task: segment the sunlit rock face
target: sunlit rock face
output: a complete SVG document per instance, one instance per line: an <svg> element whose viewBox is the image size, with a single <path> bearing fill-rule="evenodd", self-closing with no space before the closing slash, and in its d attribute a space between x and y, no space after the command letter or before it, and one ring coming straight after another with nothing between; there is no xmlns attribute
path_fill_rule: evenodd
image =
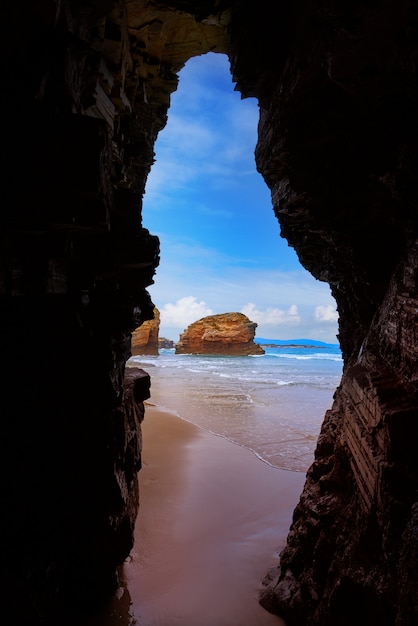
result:
<svg viewBox="0 0 418 626"><path fill-rule="evenodd" d="M257 324L251 321L246 315L236 312L207 316L189 325L181 335L179 340L175 347L176 354L203 354L237 356L257 355L264 354L263 348L254 342L255 333Z"/></svg>
<svg viewBox="0 0 418 626"><path fill-rule="evenodd" d="M131 341L131 352L133 356L138 355L158 355L159 349L159 336L160 314L157 308L154 306L153 319L145 321L137 328L133 331Z"/></svg>
<svg viewBox="0 0 418 626"><path fill-rule="evenodd" d="M418 472L414 430L418 413L417 398L417 242L418 158L416 6L407 0L367 3L268 1L217 0L157 2L142 0L46 3L35 0L26 6L8 1L3 8L1 108L5 132L2 139L4 199L1 214L0 309L1 347L4 367L0 400L4 442L3 467L2 576L9 603L19 606L25 624L51 623L58 607L79 607L110 592L117 568L132 548L132 525L138 509L136 472L140 464L140 422L148 387L140 370L133 381L124 373L134 329L152 318L154 306L147 292L159 261L159 242L141 222L141 202L157 136L166 123L171 94L177 87L177 73L191 56L215 50L229 55L232 74L240 94L259 98L260 116L256 163L270 189L281 230L309 272L330 284L340 315L340 340L346 364L332 409L327 412L317 448L278 569L268 575L260 602L295 626L414 626L418 623L417 572L418 533L417 504ZM27 323L36 330L27 341Z"/></svg>

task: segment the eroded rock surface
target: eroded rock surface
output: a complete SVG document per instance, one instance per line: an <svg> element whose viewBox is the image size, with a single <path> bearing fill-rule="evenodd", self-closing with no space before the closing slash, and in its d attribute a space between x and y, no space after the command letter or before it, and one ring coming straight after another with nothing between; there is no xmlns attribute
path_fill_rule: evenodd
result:
<svg viewBox="0 0 418 626"><path fill-rule="evenodd" d="M260 598L263 605L299 626L329 626L372 622L387 626L411 626L418 621L417 569L406 551L416 513L418 466L409 438L418 413L417 384L417 187L412 173L417 167L417 120L412 103L418 95L414 86L416 71L410 64L416 53L409 25L416 22L416 10L408 3L356 4L347 10L337 3L312 3L304 18L292 18L297 43L282 66L278 83L270 86L268 103L261 109L256 161L271 189L274 206L283 234L296 249L303 264L318 278L329 282L339 310L339 336L345 360L343 376L332 408L326 415L311 468L276 573L270 573Z"/></svg>
<svg viewBox="0 0 418 626"><path fill-rule="evenodd" d="M162 349L171 349L175 347L175 343L173 340L163 337L159 337L158 344L159 348Z"/></svg>
<svg viewBox="0 0 418 626"><path fill-rule="evenodd" d="M134 330L132 334L131 345L131 351L133 356L138 355L158 355L159 345L159 336L160 314L157 308L154 306L153 319L144 321L141 326Z"/></svg>
<svg viewBox="0 0 418 626"><path fill-rule="evenodd" d="M129 553L138 498L136 480L140 434L138 413L126 407L125 364L130 354L132 332L152 316L154 306L147 291L159 261L159 241L142 225L141 206L146 180L154 159L153 143L166 122L171 93L177 88L177 73L191 56L211 51L227 53L236 87L244 97L256 97L260 105L259 137L256 152L257 167L267 183L281 231L311 274L329 283L340 313L339 336L345 361L343 377L321 431L316 452L277 571L267 580L261 602L296 626L415 626L418 622L416 546L418 474L416 447L418 335L417 331L418 149L417 6L409 0L377 2L234 0L171 1L135 0L48 3L35 0L27 4L7 2L2 8L1 67L1 114L7 132L2 136L4 200L0 217L0 336L3 367L0 403L4 449L1 459L3 507L1 538L3 592L8 604L18 608L21 624L57 624L55 617L109 593L118 567ZM28 319L34 329L29 352L37 357L22 369ZM139 414L146 389L134 384Z"/></svg>
<svg viewBox="0 0 418 626"><path fill-rule="evenodd" d="M175 354L204 354L236 356L257 355L264 354L264 349L254 342L255 332L257 325L242 313L234 312L207 316L193 323L181 334L178 342L175 347Z"/></svg>

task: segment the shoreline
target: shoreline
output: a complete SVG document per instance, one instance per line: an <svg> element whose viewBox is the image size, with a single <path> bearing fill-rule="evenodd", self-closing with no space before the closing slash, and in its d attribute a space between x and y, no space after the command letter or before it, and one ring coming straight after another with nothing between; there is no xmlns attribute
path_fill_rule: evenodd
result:
<svg viewBox="0 0 418 626"><path fill-rule="evenodd" d="M222 436L208 431L182 418L173 412L152 402L146 404L143 426L143 467L139 473L140 507L136 525L134 547L124 566L125 585L130 601L129 613L137 626L285 626L284 621L266 611L258 602L261 581L271 567L277 565L277 557L285 542L291 522L292 513L297 503L305 481L305 473L279 469L260 459L253 451Z"/></svg>
<svg viewBox="0 0 418 626"><path fill-rule="evenodd" d="M299 470L281 468L271 463L266 459L265 459L255 450L244 445L244 444L234 440L226 435L210 430L201 425L197 424L186 418L180 415L174 410L147 400L143 403L147 407L153 407L158 412L167 413L171 414L175 418L189 424L194 428L200 430L209 435L223 439L232 444L243 448L254 455L258 460L270 467L285 472L293 472L306 476L306 472Z"/></svg>

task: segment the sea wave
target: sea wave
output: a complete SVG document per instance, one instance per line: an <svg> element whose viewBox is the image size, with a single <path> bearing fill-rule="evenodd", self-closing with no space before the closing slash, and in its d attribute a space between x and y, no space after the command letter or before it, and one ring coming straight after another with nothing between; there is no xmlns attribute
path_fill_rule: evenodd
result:
<svg viewBox="0 0 418 626"><path fill-rule="evenodd" d="M328 360L336 362L342 362L343 360L341 355L330 353L299 354L287 353L270 353L266 356L274 358L292 359L299 360Z"/></svg>
<svg viewBox="0 0 418 626"><path fill-rule="evenodd" d="M342 360L340 352L331 348L286 348L266 349L266 353L255 358L201 355L176 355L174 350L160 351L159 356L137 355L130 358L128 365L147 369L151 377L151 401L166 406L182 417L203 428L252 450L260 458L276 467L305 472L313 458L316 441L325 412L331 406L335 390L340 381L342 369Z"/></svg>

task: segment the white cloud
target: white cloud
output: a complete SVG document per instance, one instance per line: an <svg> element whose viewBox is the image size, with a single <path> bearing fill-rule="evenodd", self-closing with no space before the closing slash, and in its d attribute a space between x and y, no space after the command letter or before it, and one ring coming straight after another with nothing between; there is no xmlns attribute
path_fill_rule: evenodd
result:
<svg viewBox="0 0 418 626"><path fill-rule="evenodd" d="M161 267L157 268L155 283L148 288L153 301L162 314L160 330L160 335L178 341L178 336L191 323L207 315L229 312L241 311L257 324L256 336L279 339L310 338L335 343L338 330L338 317L335 304L327 284L316 280L303 269L286 272L277 270L241 267L232 264L233 259L205 246L190 245L185 242L173 246L168 244L167 255L162 254Z"/></svg>
<svg viewBox="0 0 418 626"><path fill-rule="evenodd" d="M329 305L326 306L320 305L315 307L315 319L320 322L338 322L338 313L335 306Z"/></svg>
<svg viewBox="0 0 418 626"><path fill-rule="evenodd" d="M168 123L164 131L158 139L158 144L159 148L164 155L170 155L174 157L181 155L187 160L192 161L196 158L203 160L209 155L212 156L213 150L216 146L219 140L211 130L209 126L205 126L199 118L189 119L181 118L175 114L171 114L169 118Z"/></svg>
<svg viewBox="0 0 418 626"><path fill-rule="evenodd" d="M205 205L200 204L195 207L196 212L202 215L208 215L212 217L220 217L226 219L232 219L234 216L233 212L224 208L213 207Z"/></svg>
<svg viewBox="0 0 418 626"><path fill-rule="evenodd" d="M241 310L250 320L255 322L259 325L268 326L279 326L283 325L292 326L296 326L300 324L301 318L298 312L298 308L295 304L291 305L287 310L269 307L263 310L257 309L253 303L247 303Z"/></svg>
<svg viewBox="0 0 418 626"><path fill-rule="evenodd" d="M204 301L198 302L194 296L188 296L177 300L175 304L169 303L165 304L160 310L161 321L161 325L170 328L185 328L192 323L206 316L214 314Z"/></svg>

